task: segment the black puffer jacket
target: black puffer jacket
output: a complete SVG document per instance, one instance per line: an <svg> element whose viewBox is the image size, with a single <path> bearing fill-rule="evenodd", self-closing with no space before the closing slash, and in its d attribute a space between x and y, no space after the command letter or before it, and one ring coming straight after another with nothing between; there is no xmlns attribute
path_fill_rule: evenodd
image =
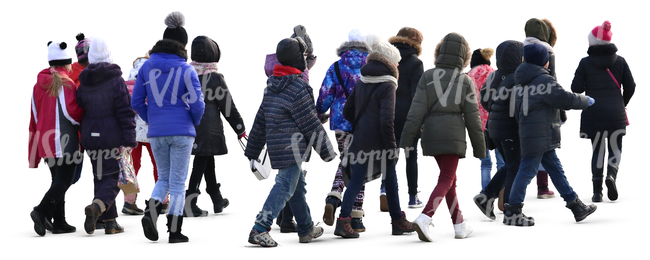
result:
<svg viewBox="0 0 650 260"><path fill-rule="evenodd" d="M398 68L399 73L398 84L395 96L395 120L394 124L395 130L395 136L399 138L405 123L412 101L417 89L417 85L424 71L422 62L418 57L421 52L421 48L418 43L405 37L397 36L389 38L389 42L399 49L401 58Z"/></svg>
<svg viewBox="0 0 650 260"><path fill-rule="evenodd" d="M536 156L546 152L560 147L561 135L560 127L561 123L560 118L560 109L586 109L588 106L588 97L565 91L549 73L547 69L531 63L524 63L519 66L515 72L515 81L517 90L516 101L516 110L515 115L519 125L519 132L522 157ZM534 88L535 92L530 91L526 92L524 90Z"/></svg>
<svg viewBox="0 0 650 260"><path fill-rule="evenodd" d="M365 83L361 80L358 80L343 109L343 114L344 118L353 124L353 139L348 151L356 156L359 151L368 153L372 151L379 151L397 148L394 131L395 105L395 93L396 87L393 82L369 83ZM390 75L397 77L398 73L396 68L384 57L376 53L372 53L367 57L367 62L361 69L361 76L379 76ZM365 111L361 111L362 105L369 99L370 99ZM356 127L354 124L356 116L362 113Z"/></svg>
<svg viewBox="0 0 650 260"><path fill-rule="evenodd" d="M488 127L491 138L502 139L501 140L519 138L518 131L518 124L514 116L514 101L512 91L515 84L514 77L514 73L518 66L522 63L523 49L523 43L516 41L510 40L502 43L496 48L497 70L489 76L488 80L482 88L480 94L481 99L481 104L489 113Z"/></svg>
<svg viewBox="0 0 650 260"><path fill-rule="evenodd" d="M228 122L235 133L239 136L246 131L243 120L238 111L222 74L213 72L198 75L201 85L204 97L205 105L205 111L201 120L200 124L195 127L196 131L196 137L192 152L193 155L207 156L227 154L227 149L223 124L221 117L222 114ZM211 62L215 62L219 60L220 52L216 43L209 38L205 37L199 37L192 42L192 59L196 61Z"/></svg>
<svg viewBox="0 0 650 260"><path fill-rule="evenodd" d="M625 108L633 95L635 90L635 83L627 63L623 57L616 55L617 47L613 44L599 45L590 46L588 50L589 56L581 60L575 74L571 87L572 91L576 93L583 93L595 99L595 103L587 109L582 112L580 133L582 138L595 138L597 132L607 131L611 133L617 130L626 129L626 115ZM608 67L620 85L622 84L623 93L621 96L621 91L607 71Z"/></svg>

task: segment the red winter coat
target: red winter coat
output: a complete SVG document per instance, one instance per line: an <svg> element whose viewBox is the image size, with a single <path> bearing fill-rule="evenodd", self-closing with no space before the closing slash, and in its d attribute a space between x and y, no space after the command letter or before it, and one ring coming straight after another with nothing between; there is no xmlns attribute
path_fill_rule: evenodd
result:
<svg viewBox="0 0 650 260"><path fill-rule="evenodd" d="M78 62L76 62L71 65L72 67L72 71L68 74L71 80L72 79L75 83L77 90L80 85L79 76L82 70L86 68Z"/></svg>
<svg viewBox="0 0 650 260"><path fill-rule="evenodd" d="M59 158L65 155L70 155L79 150L79 142L78 127L79 123L83 117L84 111L78 106L76 96L76 87L72 80L64 80L63 86L59 92L58 96L52 96L47 93L47 89L52 81L52 74L48 68L41 71L38 75L33 91L31 109L31 116L29 128L29 135L28 158L30 168L37 168L41 158ZM68 72L63 68L57 68L58 73L64 78L68 77Z"/></svg>
<svg viewBox="0 0 650 260"><path fill-rule="evenodd" d="M480 91L487 80L490 74L496 70L489 65L483 64L472 68L468 75L473 81L477 95ZM489 112L483 108L479 101L479 112L481 120L482 130L485 130L486 124L488 120L489 116ZM477 101L478 103L478 98Z"/></svg>

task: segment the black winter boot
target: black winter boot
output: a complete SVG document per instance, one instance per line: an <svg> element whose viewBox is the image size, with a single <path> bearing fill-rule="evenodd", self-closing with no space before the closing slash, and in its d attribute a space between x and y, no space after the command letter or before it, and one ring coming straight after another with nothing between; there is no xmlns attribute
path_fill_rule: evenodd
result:
<svg viewBox="0 0 650 260"><path fill-rule="evenodd" d="M44 221L45 221L44 214L37 208L39 207L34 207L33 211L29 214L34 223L34 229L36 233L40 236L45 236L46 232Z"/></svg>
<svg viewBox="0 0 650 260"><path fill-rule="evenodd" d="M212 190L210 190L206 189L206 191L211 197L214 207L214 212L217 213L221 213L225 207L226 208L229 204L229 200L227 198L223 198L220 192L220 183L217 183L216 189Z"/></svg>
<svg viewBox="0 0 650 260"><path fill-rule="evenodd" d="M167 224L169 236L169 243L174 243L187 242L189 241L188 237L182 234L181 231L182 226L183 222L183 216L179 216L167 215Z"/></svg>
<svg viewBox="0 0 650 260"><path fill-rule="evenodd" d="M603 195L602 192L602 187L603 181L602 176L598 177L594 177L592 180L593 184L593 193L592 202L602 202Z"/></svg>
<svg viewBox="0 0 650 260"><path fill-rule="evenodd" d="M185 205L185 209L183 212L183 217L203 217L209 215L208 211L203 210L198 207L196 203L197 203L197 199L200 194L200 191L196 190L192 191L188 190L186 192L185 198L186 200Z"/></svg>
<svg viewBox="0 0 650 260"><path fill-rule="evenodd" d="M283 217L280 223L281 233L288 233L297 232L296 227L296 222L292 219L294 218L292 210L288 203L287 203L283 209L282 210L282 215Z"/></svg>
<svg viewBox="0 0 650 260"><path fill-rule="evenodd" d="M535 223L533 218L525 216L522 212L523 204L524 203L512 205L506 202L504 205L505 212L504 210L504 218L503 223L507 225L522 226L534 226Z"/></svg>
<svg viewBox="0 0 650 260"><path fill-rule="evenodd" d="M583 220L588 216L594 212L596 211L597 207L593 204L588 206L583 203L579 198L576 198L575 200L567 202L567 203L566 207L570 209L573 212L576 222L579 222Z"/></svg>
<svg viewBox="0 0 650 260"><path fill-rule="evenodd" d="M608 189L608 198L612 201L614 201L618 199L618 194L616 184L616 180L617 176L618 168L614 166L608 166L607 169L607 176L605 182L606 185Z"/></svg>
<svg viewBox="0 0 650 260"><path fill-rule="evenodd" d="M141 221L145 237L152 241L158 241L157 219L163 209L163 203L153 199L149 200L145 201L146 206L143 217Z"/></svg>
<svg viewBox="0 0 650 260"><path fill-rule="evenodd" d="M497 219L494 213L494 202L496 198L491 198L487 196L487 195L483 193L480 193L473 198L473 199L478 208L480 209L483 214L492 220L493 220Z"/></svg>
<svg viewBox="0 0 650 260"><path fill-rule="evenodd" d="M62 201L56 205L52 214L53 219L52 230L51 230L53 234L57 234L68 233L76 232L76 227L70 225L66 222L65 215L65 202Z"/></svg>

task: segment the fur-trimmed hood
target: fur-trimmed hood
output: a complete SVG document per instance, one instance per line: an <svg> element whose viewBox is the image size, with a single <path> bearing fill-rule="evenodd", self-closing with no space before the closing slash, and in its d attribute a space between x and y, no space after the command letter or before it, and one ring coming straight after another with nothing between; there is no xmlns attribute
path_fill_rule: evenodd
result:
<svg viewBox="0 0 650 260"><path fill-rule="evenodd" d="M556 44L557 38L557 33L555 28L551 22L547 19L543 19L531 18L526 22L524 30L525 30L526 37L534 37L542 41L548 43L552 48Z"/></svg>
<svg viewBox="0 0 650 260"><path fill-rule="evenodd" d="M381 73L368 73L368 70L364 70L364 68L362 68L361 74L363 75L374 76L378 76L387 75L395 77L397 79L399 75L399 73L396 65L391 63L386 57L378 53L372 53L368 55L366 64L368 64L372 62L383 64L388 69L388 73L390 73L391 74Z"/></svg>
<svg viewBox="0 0 650 260"><path fill-rule="evenodd" d="M610 43L606 45L593 45L588 48L588 52L589 57L596 67L604 69L612 67L616 62L618 55L616 54L618 50L615 44Z"/></svg>
<svg viewBox="0 0 650 260"><path fill-rule="evenodd" d="M174 40L164 39L158 41L151 50L150 52L151 54L160 53L174 54L186 60L188 59L187 51L186 50L184 46L179 42Z"/></svg>
<svg viewBox="0 0 650 260"><path fill-rule="evenodd" d="M401 46L397 43L401 43L412 47L416 50L417 54L417 56L421 56L422 50L421 44L413 40L406 37L400 36L393 36L388 39L388 42L396 46L400 51L400 53L403 53ZM404 57L404 55L401 56Z"/></svg>
<svg viewBox="0 0 650 260"><path fill-rule="evenodd" d="M468 66L470 62L471 52L470 46L463 36L457 33L448 33L437 45L435 51L435 65L438 67L463 69Z"/></svg>
<svg viewBox="0 0 650 260"><path fill-rule="evenodd" d="M345 52L351 50L359 50L359 51L368 53L369 49L366 43L361 41L346 41L341 44L336 50L336 52L337 56L342 57Z"/></svg>

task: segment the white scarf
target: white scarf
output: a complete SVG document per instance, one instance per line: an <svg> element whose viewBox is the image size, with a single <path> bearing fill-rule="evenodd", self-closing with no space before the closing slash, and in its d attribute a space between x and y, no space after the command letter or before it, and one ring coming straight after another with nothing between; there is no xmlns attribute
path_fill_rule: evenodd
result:
<svg viewBox="0 0 650 260"><path fill-rule="evenodd" d="M546 48L549 53L554 53L553 48L551 45L538 39L534 37L526 37L523 43L524 45L524 46L536 43L540 44L546 47Z"/></svg>
<svg viewBox="0 0 650 260"><path fill-rule="evenodd" d="M389 75L375 76L363 76L363 74L360 78L360 80L364 83L374 83L393 82L397 87L398 83L397 78L394 77Z"/></svg>

